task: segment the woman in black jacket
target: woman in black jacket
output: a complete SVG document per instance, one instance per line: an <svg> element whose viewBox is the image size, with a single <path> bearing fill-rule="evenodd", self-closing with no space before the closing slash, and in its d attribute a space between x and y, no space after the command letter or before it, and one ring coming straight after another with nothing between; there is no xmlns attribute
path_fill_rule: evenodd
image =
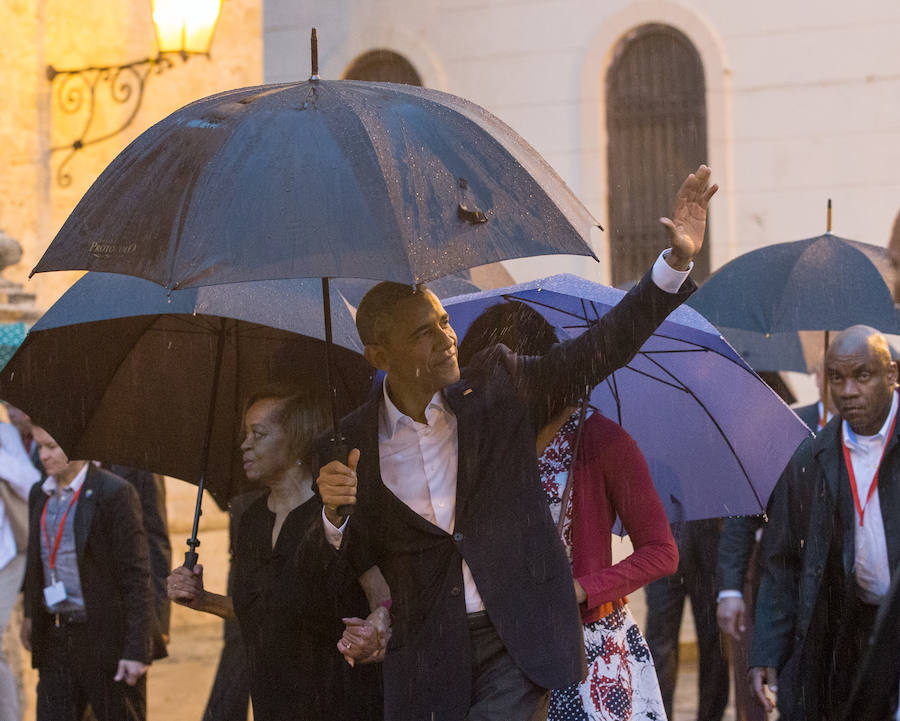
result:
<svg viewBox="0 0 900 721"><path fill-rule="evenodd" d="M321 503L312 491L309 459L312 439L326 426L328 406L321 400L281 387L260 391L248 400L244 417L243 463L247 478L267 489L242 515L234 543L234 594L228 597L204 590L201 567L176 569L168 579L169 597L182 604L226 618L237 616L248 657L251 697L256 721L325 720L376 721L382 717L381 679L378 665L348 665L336 646L344 630L343 618L369 615L369 619L383 635L387 628L388 589L376 567L360 578L367 591L356 582L343 589L329 586L328 564L333 555L321 531Z"/></svg>

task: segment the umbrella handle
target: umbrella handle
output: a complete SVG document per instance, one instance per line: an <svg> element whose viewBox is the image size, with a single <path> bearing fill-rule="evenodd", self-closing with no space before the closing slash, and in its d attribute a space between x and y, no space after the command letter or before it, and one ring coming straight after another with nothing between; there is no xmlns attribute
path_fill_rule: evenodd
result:
<svg viewBox="0 0 900 721"><path fill-rule="evenodd" d="M351 449L344 436L340 435L329 440L326 457L322 459L323 464L336 460L342 463L346 463ZM337 507L337 513L342 516L349 516L355 511L355 504L344 504Z"/></svg>
<svg viewBox="0 0 900 721"><path fill-rule="evenodd" d="M199 555L196 551L192 550L185 552L185 557L184 566L190 570L193 570L197 563L199 559ZM188 542L190 544L190 538Z"/></svg>
<svg viewBox="0 0 900 721"><path fill-rule="evenodd" d="M198 485L194 516L192 530L192 536L185 542L189 548L185 553L185 559L184 566L191 570L196 566L199 556L195 549L201 544L198 538L199 520L202 513L202 503L204 487L204 479L201 475Z"/></svg>

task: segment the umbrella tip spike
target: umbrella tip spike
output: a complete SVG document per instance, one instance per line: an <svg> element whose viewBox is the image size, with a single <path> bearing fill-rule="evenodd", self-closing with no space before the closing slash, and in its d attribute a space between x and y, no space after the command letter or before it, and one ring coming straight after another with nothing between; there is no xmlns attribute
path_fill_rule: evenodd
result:
<svg viewBox="0 0 900 721"><path fill-rule="evenodd" d="M312 28L311 31L310 41L311 61L311 73L310 80L315 81L319 80L318 59L318 49L317 32L316 28Z"/></svg>
<svg viewBox="0 0 900 721"><path fill-rule="evenodd" d="M827 211L826 230L826 234L830 234L832 227L832 199L828 197L827 202Z"/></svg>

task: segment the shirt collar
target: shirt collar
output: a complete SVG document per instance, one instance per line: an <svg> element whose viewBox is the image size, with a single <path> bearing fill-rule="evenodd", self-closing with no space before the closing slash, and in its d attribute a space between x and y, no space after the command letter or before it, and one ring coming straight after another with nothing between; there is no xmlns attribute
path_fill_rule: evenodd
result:
<svg viewBox="0 0 900 721"><path fill-rule="evenodd" d="M86 477L87 471L90 463L86 463L74 478L67 488L76 493L82 485ZM59 486L54 476L48 476L43 482L41 487L43 492L49 496L54 494Z"/></svg>
<svg viewBox="0 0 900 721"><path fill-rule="evenodd" d="M383 382L383 393L384 403L382 411L382 418L388 438L392 438L399 423L405 420L415 422L412 418L405 414L396 407L389 396L387 384L387 377ZM428 410L433 408L445 413L448 412L443 396L443 391L438 391L434 395L426 407L426 419L428 416Z"/></svg>
<svg viewBox="0 0 900 721"><path fill-rule="evenodd" d="M898 407L898 394L896 390L893 393L891 406L888 415L879 431L874 436L858 436L851 428L846 420L842 421L842 431L844 442L849 446L853 446L857 448L861 448L862 444L860 439L878 440L881 445L885 445L887 435L897 413Z"/></svg>
<svg viewBox="0 0 900 721"><path fill-rule="evenodd" d="M820 423L823 419L824 404L820 399L817 404L817 416ZM821 425L822 429L835 415L829 410L826 417L824 417L825 423Z"/></svg>

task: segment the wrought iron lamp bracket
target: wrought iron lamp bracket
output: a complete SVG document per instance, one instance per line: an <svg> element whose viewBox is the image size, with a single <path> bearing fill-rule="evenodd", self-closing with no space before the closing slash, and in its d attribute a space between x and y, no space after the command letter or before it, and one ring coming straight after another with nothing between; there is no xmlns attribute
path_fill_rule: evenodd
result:
<svg viewBox="0 0 900 721"><path fill-rule="evenodd" d="M67 167L72 158L85 147L103 142L124 131L133 121L141 107L146 84L152 74L160 74L174 67L174 58L179 57L185 63L192 54L204 54L208 59L209 53L190 53L182 51L160 53L155 56L120 65L98 66L61 70L49 65L47 69L47 78L51 82L54 104L65 115L74 115L86 108L86 118L79 135L72 141L49 148L51 153L67 151L56 172L56 182L61 188L72 184L72 177ZM105 90L113 103L120 105L133 104L128 115L112 129L91 137L92 127L96 118L97 98Z"/></svg>

